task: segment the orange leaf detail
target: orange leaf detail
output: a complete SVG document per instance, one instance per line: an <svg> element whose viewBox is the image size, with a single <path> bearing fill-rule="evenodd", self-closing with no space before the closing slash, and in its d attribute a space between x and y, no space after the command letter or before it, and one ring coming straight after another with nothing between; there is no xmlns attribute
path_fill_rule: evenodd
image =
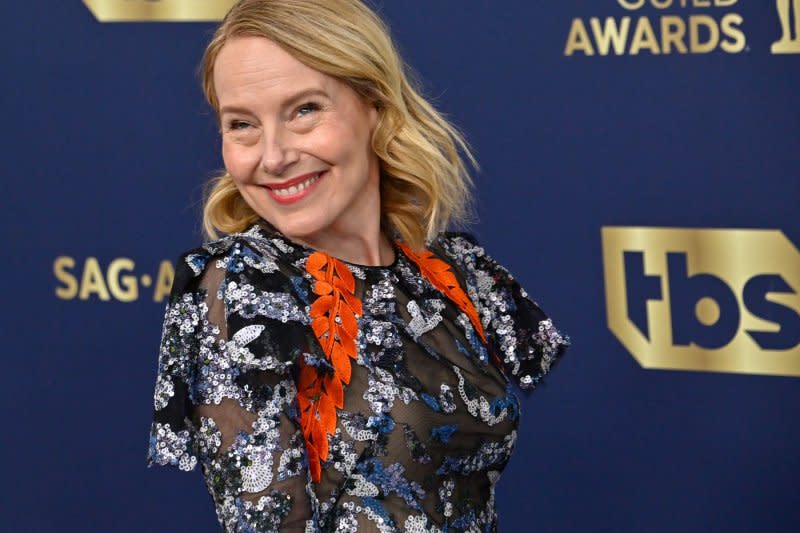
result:
<svg viewBox="0 0 800 533"><path fill-rule="evenodd" d="M329 330L329 321L325 317L321 316L314 319L312 323L312 328L316 337L319 338L323 337Z"/></svg>
<svg viewBox="0 0 800 533"><path fill-rule="evenodd" d="M313 275L321 270L327 263L327 255L320 253L314 253L308 257L306 263L306 267L307 271ZM314 277L318 279L316 275Z"/></svg>
<svg viewBox="0 0 800 533"><path fill-rule="evenodd" d="M363 314L362 302L357 298L353 295L348 293L340 293L344 298L344 302L350 309L354 313L359 316Z"/></svg>
<svg viewBox="0 0 800 533"><path fill-rule="evenodd" d="M342 332L353 338L356 336L358 331L358 326L356 316L349 308L349 306L340 306L339 313L339 317L341 320L341 326L340 330L345 330Z"/></svg>
<svg viewBox="0 0 800 533"><path fill-rule="evenodd" d="M315 252L306 259L306 270L315 280L312 291L319 296L311 305L309 313L312 320L312 329L321 346L324 353L334 370L332 374L307 365L301 360L298 378L298 404L300 408L301 427L304 435L312 480L317 483L321 480L321 462L328 458L328 434L335 434L337 422L337 408L344 408L344 384L349 383L352 370L350 360L357 358L357 347L355 340L358 334L358 318L362 313L362 303L355 295L355 279L346 264L321 252Z"/></svg>
<svg viewBox="0 0 800 533"><path fill-rule="evenodd" d="M328 383L327 391L331 398L335 406L341 409L344 407L344 394L343 385L341 379L331 379Z"/></svg>
<svg viewBox="0 0 800 533"><path fill-rule="evenodd" d="M404 243L398 241L397 243L407 257L413 261L418 267L422 276L444 295L450 299L469 319L478 334L485 344L486 337L475 306L468 296L460 286L449 265L445 262L437 258L428 250L417 253Z"/></svg>
<svg viewBox="0 0 800 533"><path fill-rule="evenodd" d="M330 397L327 388L326 388L325 392L319 396L318 409L319 419L322 427L326 433L331 434L335 433L336 421L336 413L334 403ZM337 379L334 375L333 381Z"/></svg>
<svg viewBox="0 0 800 533"><path fill-rule="evenodd" d="M348 267L342 261L335 260L334 266L336 274L338 274L338 281L347 292L352 294L355 290L355 281L353 276Z"/></svg>
<svg viewBox="0 0 800 533"><path fill-rule="evenodd" d="M324 315L332 308L335 302L335 295L326 295L318 298L314 301L311 307L311 316L316 317Z"/></svg>
<svg viewBox="0 0 800 533"><path fill-rule="evenodd" d="M346 384L349 383L351 375L351 367L347 352L338 344L334 344L331 356L331 361L341 381Z"/></svg>
<svg viewBox="0 0 800 533"><path fill-rule="evenodd" d="M318 281L314 284L313 291L314 293L320 295L326 295L331 293L333 289L331 285L324 281Z"/></svg>
<svg viewBox="0 0 800 533"><path fill-rule="evenodd" d="M340 341L346 353L351 354L357 354L357 349L354 337L350 337L348 333L340 329Z"/></svg>

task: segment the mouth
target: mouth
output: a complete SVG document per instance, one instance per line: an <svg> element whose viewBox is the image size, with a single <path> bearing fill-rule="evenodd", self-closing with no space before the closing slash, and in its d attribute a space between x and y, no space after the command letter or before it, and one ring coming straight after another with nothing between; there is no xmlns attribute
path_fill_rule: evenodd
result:
<svg viewBox="0 0 800 533"><path fill-rule="evenodd" d="M319 181L323 178L324 172L317 172L312 174L307 174L278 185L270 185L266 186L266 190L271 197L279 203L284 204L294 203L307 196L315 189Z"/></svg>

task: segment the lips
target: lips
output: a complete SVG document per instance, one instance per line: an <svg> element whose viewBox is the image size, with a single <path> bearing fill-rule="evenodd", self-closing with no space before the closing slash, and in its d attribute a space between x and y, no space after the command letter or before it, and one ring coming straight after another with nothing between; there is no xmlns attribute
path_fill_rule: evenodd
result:
<svg viewBox="0 0 800 533"><path fill-rule="evenodd" d="M324 172L316 172L303 175L283 183L279 184L274 184L266 186L267 193L277 202L283 204L290 204L296 202L309 195L316 187L319 182L324 176Z"/></svg>

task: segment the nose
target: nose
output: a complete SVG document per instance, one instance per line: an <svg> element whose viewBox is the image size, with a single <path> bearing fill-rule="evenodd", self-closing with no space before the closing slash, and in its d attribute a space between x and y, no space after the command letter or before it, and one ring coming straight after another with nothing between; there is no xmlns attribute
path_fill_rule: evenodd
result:
<svg viewBox="0 0 800 533"><path fill-rule="evenodd" d="M280 128L276 128L271 135L264 135L261 165L265 172L274 176L279 176L285 173L287 169L298 160L298 151L293 145L292 140L293 138L292 133Z"/></svg>

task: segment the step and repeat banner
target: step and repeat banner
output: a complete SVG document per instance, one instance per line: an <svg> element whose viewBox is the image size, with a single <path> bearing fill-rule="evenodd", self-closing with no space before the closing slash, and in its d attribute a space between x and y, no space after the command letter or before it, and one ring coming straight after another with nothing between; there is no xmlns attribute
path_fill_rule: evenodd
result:
<svg viewBox="0 0 800 533"><path fill-rule="evenodd" d="M524 400L518 447L496 490L502 532L800 531L800 295L800 0L562 0L555 2L459 0L375 0L405 56L423 81L424 92L466 133L477 155L475 235L505 265L572 339L573 348L535 394ZM3 167L6 173L2 208L5 283L3 402L3 530L19 532L211 532L220 529L200 474L145 468L161 320L179 252L199 244L202 185L222 166L214 116L203 100L196 71L206 42L233 1L222 0L72 0L55 2L8 2L2 49Z"/></svg>

